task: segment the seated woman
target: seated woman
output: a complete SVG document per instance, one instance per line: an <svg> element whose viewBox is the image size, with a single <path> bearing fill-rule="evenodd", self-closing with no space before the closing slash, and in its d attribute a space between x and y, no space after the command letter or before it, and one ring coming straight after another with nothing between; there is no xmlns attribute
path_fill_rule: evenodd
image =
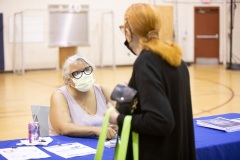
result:
<svg viewBox="0 0 240 160"><path fill-rule="evenodd" d="M56 90L51 97L50 103L49 124L49 135L63 135L76 137L80 137L99 136L101 131L101 127L104 119L104 114L108 108L107 103L115 103L110 100L110 92L108 92L107 88L98 85L94 83L93 72L95 69L94 65L84 58L76 54L67 59L63 67L63 73L64 85ZM115 137L117 133L114 126L110 124L108 130L107 135L107 139L111 139Z"/></svg>

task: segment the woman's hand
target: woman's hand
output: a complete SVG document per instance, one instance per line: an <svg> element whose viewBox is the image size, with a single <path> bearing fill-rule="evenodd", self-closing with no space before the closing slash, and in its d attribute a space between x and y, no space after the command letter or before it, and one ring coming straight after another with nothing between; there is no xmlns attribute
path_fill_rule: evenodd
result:
<svg viewBox="0 0 240 160"><path fill-rule="evenodd" d="M109 120L111 124L116 125L117 125L117 117L119 116L119 112L117 111L115 107L112 108L114 108L110 114L110 116Z"/></svg>
<svg viewBox="0 0 240 160"><path fill-rule="evenodd" d="M115 138L117 135L117 129L116 131L117 126L115 125L110 124L107 129L107 132L106 139L110 140L111 139ZM96 136L100 136L102 129L101 127L95 127L95 134Z"/></svg>
<svg viewBox="0 0 240 160"><path fill-rule="evenodd" d="M107 132L107 138L105 139L109 139L107 140L115 138L117 135L117 131L113 129L113 128L109 126Z"/></svg>
<svg viewBox="0 0 240 160"><path fill-rule="evenodd" d="M118 126L113 124L109 124L109 127L113 128L115 131L118 131Z"/></svg>
<svg viewBox="0 0 240 160"><path fill-rule="evenodd" d="M113 108L112 112L110 114L109 121L112 126L116 126L117 128L117 118L119 114L119 112L117 111L115 107L113 107L111 103L108 103L109 108ZM117 130L116 128L115 130Z"/></svg>
<svg viewBox="0 0 240 160"><path fill-rule="evenodd" d="M125 86L128 86L128 82L127 81L123 81L125 82L119 83Z"/></svg>

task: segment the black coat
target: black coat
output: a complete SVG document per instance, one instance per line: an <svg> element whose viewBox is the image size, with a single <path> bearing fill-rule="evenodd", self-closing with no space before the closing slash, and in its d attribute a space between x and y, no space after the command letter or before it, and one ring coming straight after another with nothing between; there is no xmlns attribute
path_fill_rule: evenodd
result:
<svg viewBox="0 0 240 160"><path fill-rule="evenodd" d="M189 74L186 64L182 61L179 67L174 67L170 65L158 55L144 49L134 63L132 76L129 83L129 86L137 90L138 94L137 95L138 101L137 108L134 112L131 124L131 130L139 133L139 160L195 160L195 146L193 122L191 98ZM131 137L130 139L128 149L127 159L132 160L132 150ZM121 129L125 115L121 114L118 118L118 124Z"/></svg>

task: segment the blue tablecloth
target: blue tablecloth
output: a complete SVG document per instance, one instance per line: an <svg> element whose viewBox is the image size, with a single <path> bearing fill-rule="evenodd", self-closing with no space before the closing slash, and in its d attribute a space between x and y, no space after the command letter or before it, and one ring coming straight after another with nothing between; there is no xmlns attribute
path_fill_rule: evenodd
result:
<svg viewBox="0 0 240 160"><path fill-rule="evenodd" d="M194 119L195 139L196 144L196 148L197 160L240 160L240 132L234 132L228 133L223 131L217 130L201 127L196 125L196 120L201 119L206 119L218 117L222 117L231 119L234 118L240 118L240 114L236 113L228 113L230 114L225 114L198 118ZM60 144L78 142L80 143L96 149L98 140L97 138L76 138L64 136L52 136L53 140L49 145L50 146ZM113 160L114 148L107 148L105 147L103 156L103 160ZM0 142L0 148L7 148L16 146L16 143L19 143L19 139L17 140L12 140L4 141ZM37 147L51 156L51 158L45 158L48 159L53 159L55 160L64 159L42 148L42 145ZM95 155L89 155L87 156L71 158L69 159L73 160L77 160L75 159L82 160L80 159L89 160L93 160ZM0 160L6 159L1 155L0 156Z"/></svg>
<svg viewBox="0 0 240 160"><path fill-rule="evenodd" d="M228 132L201 127L196 125L196 120L201 119L206 119L220 117L228 118L229 119L240 118L240 114L238 113L228 113L230 114L225 114L206 117L203 117L194 119L195 138L195 142L197 155L197 160L240 160L240 131L234 132Z"/></svg>

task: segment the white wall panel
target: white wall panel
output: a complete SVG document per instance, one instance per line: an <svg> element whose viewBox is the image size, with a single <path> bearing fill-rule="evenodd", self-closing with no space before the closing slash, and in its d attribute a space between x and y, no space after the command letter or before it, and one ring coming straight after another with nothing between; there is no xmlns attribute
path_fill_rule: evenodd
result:
<svg viewBox="0 0 240 160"><path fill-rule="evenodd" d="M115 61L117 65L128 65L133 63L136 57L130 53L124 45L125 38L119 29L119 25L123 24L124 11L133 3L142 2L149 2L158 5L172 5L174 8L174 28L177 42L179 43L183 50L183 59L189 62L192 62L194 58L194 37L193 39L194 31L194 6L220 6L220 61L224 62L228 55L229 45L229 36L228 38L229 28L228 24L229 20L229 0L226 3L222 0L212 0L212 3L208 4L202 3L202 0L134 0L130 1L126 0L103 0L99 1L91 0L88 1L84 0L43 0L39 1L25 0L21 0L20 4L18 0L0 0L0 10L3 14L4 18L4 32L5 70L10 72L13 68L13 43L11 42L11 38L9 22L15 13L28 10L46 10L49 4L86 4L90 6L89 32L90 47L78 47L78 52L90 59L97 65L101 65L101 54L102 52L104 66L112 65L112 47L113 38L114 36L115 48ZM44 42L39 44L36 42L26 43L25 46L24 64L26 69L55 68L58 64L58 48L47 48L47 35L45 35L47 28L44 27ZM238 2L235 14L233 42L233 52L240 58L240 48L238 48L240 27L239 15L239 2ZM107 14L104 16L104 20L101 20L101 15L104 10L109 10L114 12L114 26L112 26L111 16ZM114 32L112 36L112 28ZM18 46L16 50L20 50ZM102 23L104 28L101 27ZM104 35L102 39L102 34Z"/></svg>

